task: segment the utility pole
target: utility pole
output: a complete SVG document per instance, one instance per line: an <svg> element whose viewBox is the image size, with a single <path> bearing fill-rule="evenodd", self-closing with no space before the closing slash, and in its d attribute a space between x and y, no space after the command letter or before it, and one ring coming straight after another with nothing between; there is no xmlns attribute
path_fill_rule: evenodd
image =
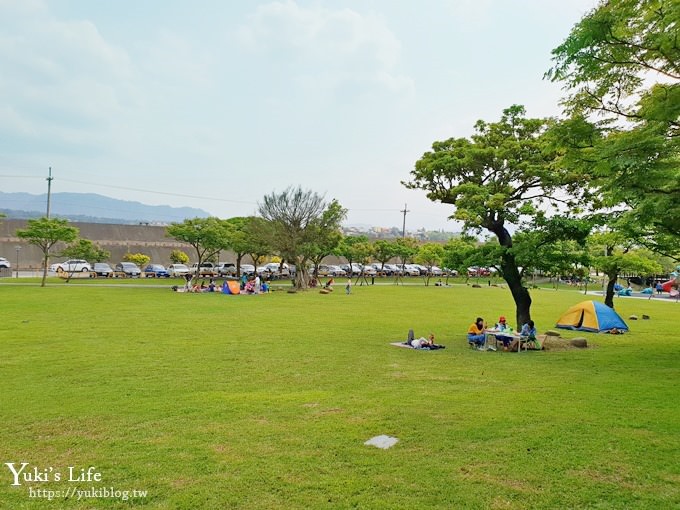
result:
<svg viewBox="0 0 680 510"><path fill-rule="evenodd" d="M403 219L402 234L402 238L405 238L405 230L406 214L411 211L407 210L407 205L405 202L405 205L404 210L399 211L402 213L403 213Z"/></svg>
<svg viewBox="0 0 680 510"><path fill-rule="evenodd" d="M51 190L51 182L53 179L51 171L51 167L49 167L49 171L48 178L46 179L48 183L47 202L47 209L46 216L48 220L50 217L50 212Z"/></svg>

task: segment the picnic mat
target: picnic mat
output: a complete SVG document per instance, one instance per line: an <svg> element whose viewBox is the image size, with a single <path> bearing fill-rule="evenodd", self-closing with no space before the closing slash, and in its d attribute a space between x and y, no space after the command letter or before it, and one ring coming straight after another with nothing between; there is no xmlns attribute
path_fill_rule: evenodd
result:
<svg viewBox="0 0 680 510"><path fill-rule="evenodd" d="M390 345L397 347L405 348L410 349L422 351L438 350L443 349L446 347L444 346L438 346L434 348L415 348L410 345L403 342L391 342Z"/></svg>
<svg viewBox="0 0 680 510"><path fill-rule="evenodd" d="M403 342L391 342L390 345L404 348L412 349L414 348L410 345L406 344Z"/></svg>

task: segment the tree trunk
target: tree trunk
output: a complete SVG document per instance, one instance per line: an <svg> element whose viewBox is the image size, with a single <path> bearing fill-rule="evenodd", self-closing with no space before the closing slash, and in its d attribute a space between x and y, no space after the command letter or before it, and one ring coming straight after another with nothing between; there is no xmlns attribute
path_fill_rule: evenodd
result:
<svg viewBox="0 0 680 510"><path fill-rule="evenodd" d="M512 239L510 234L501 223L490 229L497 237L500 245L507 249L501 256L501 261L500 268L504 279L508 285L514 300L516 307L516 326L518 330L531 319L530 309L532 301L528 289L523 286L521 275L519 271L515 257L509 250L512 246Z"/></svg>
<svg viewBox="0 0 680 510"><path fill-rule="evenodd" d="M306 290L308 287L309 276L306 265L306 260L304 259L295 258L296 273L295 276L295 290Z"/></svg>
<svg viewBox="0 0 680 510"><path fill-rule="evenodd" d="M618 272L614 273L607 273L608 280L607 285L605 296L605 302L604 300L605 305L613 309L614 307L614 286L618 279Z"/></svg>
<svg viewBox="0 0 680 510"><path fill-rule="evenodd" d="M45 287L46 283L46 279L47 275L49 258L49 254L47 252L44 254L43 267L43 274L41 283L41 287ZM18 272L18 267L17 270Z"/></svg>

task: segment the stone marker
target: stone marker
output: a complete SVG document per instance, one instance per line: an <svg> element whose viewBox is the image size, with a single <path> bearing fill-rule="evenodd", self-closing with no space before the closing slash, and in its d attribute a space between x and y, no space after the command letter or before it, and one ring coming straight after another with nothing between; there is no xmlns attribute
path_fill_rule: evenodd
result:
<svg viewBox="0 0 680 510"><path fill-rule="evenodd" d="M399 441L397 438L385 435L380 435L372 438L363 443L365 445L374 446L383 449L387 449L395 445Z"/></svg>
<svg viewBox="0 0 680 510"><path fill-rule="evenodd" d="M631 315L630 317L629 315L629 320L638 320L638 316L636 315Z"/></svg>

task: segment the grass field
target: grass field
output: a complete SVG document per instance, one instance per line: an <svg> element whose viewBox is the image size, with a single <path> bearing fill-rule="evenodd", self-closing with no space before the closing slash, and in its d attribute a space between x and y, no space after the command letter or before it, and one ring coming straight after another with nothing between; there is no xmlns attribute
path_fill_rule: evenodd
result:
<svg viewBox="0 0 680 510"><path fill-rule="evenodd" d="M165 287L110 287L94 284L0 285L0 335L1 351L0 508L108 508L219 509L361 508L372 509L477 508L507 509L532 508L677 508L680 504L680 342L677 337L680 309L678 303L620 298L616 306L622 316L649 314L651 321L629 321L631 333L621 336L586 334L591 347L584 350L508 353L478 352L467 348L464 332L477 314L493 321L500 315L515 316L509 291L498 288L395 286L354 287L352 295L278 292L257 297L172 293ZM533 290L533 315L540 332L552 327L562 311L585 298L574 291ZM409 327L422 337L433 331L446 350L423 352L391 347L387 343L405 339ZM146 497L80 499L56 492L91 489L144 490ZM48 482L26 481L16 487L6 461L45 473ZM363 441L380 434L395 436L400 441L388 451L366 446ZM68 467L101 472L101 481L67 481ZM51 504L35 490L54 491Z"/></svg>

